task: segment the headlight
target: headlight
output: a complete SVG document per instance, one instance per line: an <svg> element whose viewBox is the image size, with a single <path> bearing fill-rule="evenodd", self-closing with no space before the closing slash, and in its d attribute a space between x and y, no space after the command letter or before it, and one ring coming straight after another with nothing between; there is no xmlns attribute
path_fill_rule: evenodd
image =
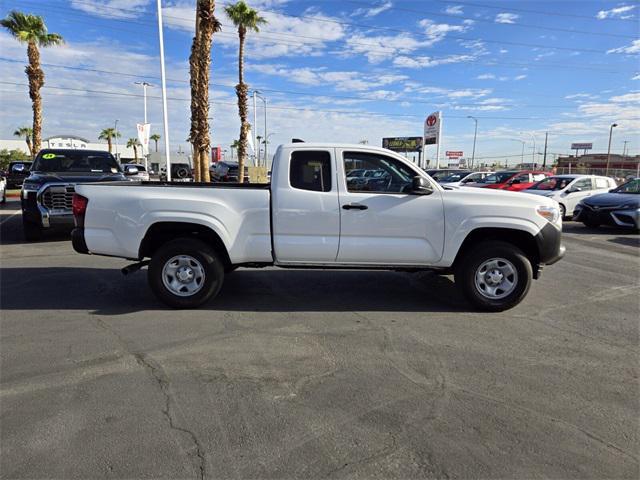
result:
<svg viewBox="0 0 640 480"><path fill-rule="evenodd" d="M538 206L536 210L538 214L546 219L551 223L558 224L560 223L560 213L558 208L550 206Z"/></svg>
<svg viewBox="0 0 640 480"><path fill-rule="evenodd" d="M40 189L40 185L36 183L29 183L25 182L23 183L22 192L22 197L27 200L28 193L31 192L36 192Z"/></svg>

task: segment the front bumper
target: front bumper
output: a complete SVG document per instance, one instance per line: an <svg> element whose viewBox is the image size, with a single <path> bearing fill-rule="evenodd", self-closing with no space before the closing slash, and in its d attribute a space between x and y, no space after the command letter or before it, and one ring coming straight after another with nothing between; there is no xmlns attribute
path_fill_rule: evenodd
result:
<svg viewBox="0 0 640 480"><path fill-rule="evenodd" d="M47 208L43 199L44 194L51 189L63 190L56 193L59 195L72 195L74 186L71 184L46 183L40 187L38 191L31 191L23 192L21 196L23 218L27 221L31 223L37 224L44 228L60 227L67 228L74 226L74 220L69 200L60 202L60 200L54 201L49 200L53 204L53 208Z"/></svg>
<svg viewBox="0 0 640 480"><path fill-rule="evenodd" d="M549 222L535 237L536 243L538 247L539 259L540 265L551 265L562 259L565 254L566 249L561 241L562 234L561 230Z"/></svg>
<svg viewBox="0 0 640 480"><path fill-rule="evenodd" d="M573 221L587 222L612 226L619 227L637 229L640 227L640 210L636 208L626 209L621 209L618 207L595 207L585 204L579 204L574 211L573 216Z"/></svg>

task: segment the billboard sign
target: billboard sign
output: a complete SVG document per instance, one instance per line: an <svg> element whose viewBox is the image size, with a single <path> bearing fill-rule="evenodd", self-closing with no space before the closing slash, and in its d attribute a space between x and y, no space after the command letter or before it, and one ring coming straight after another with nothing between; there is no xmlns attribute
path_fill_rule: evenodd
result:
<svg viewBox="0 0 640 480"><path fill-rule="evenodd" d="M446 157L451 158L459 158L463 157L463 151L446 151L445 153Z"/></svg>
<svg viewBox="0 0 640 480"><path fill-rule="evenodd" d="M410 152L421 151L423 138L421 137L389 137L382 139L382 147L396 152Z"/></svg>
<svg viewBox="0 0 640 480"><path fill-rule="evenodd" d="M424 144L428 145L439 144L440 127L440 112L435 112L427 116L424 125Z"/></svg>
<svg viewBox="0 0 640 480"><path fill-rule="evenodd" d="M592 143L572 143L571 146L571 150L590 150L594 147L592 147Z"/></svg>

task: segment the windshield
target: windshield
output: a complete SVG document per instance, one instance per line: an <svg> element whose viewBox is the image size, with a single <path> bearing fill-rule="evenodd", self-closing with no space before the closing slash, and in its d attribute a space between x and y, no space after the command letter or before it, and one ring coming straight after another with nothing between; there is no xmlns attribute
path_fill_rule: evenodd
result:
<svg viewBox="0 0 640 480"><path fill-rule="evenodd" d="M518 172L496 172L490 175L489 175L483 179L478 180L478 183L491 184L500 184L506 182L510 178Z"/></svg>
<svg viewBox="0 0 640 480"><path fill-rule="evenodd" d="M620 186L613 190L613 192L617 193L640 194L640 179L634 179Z"/></svg>
<svg viewBox="0 0 640 480"><path fill-rule="evenodd" d="M45 152L39 154L32 167L32 171L49 172L74 172L97 173L116 173L120 172L120 168L112 155L107 152L84 152L80 151L76 152Z"/></svg>
<svg viewBox="0 0 640 480"><path fill-rule="evenodd" d="M567 187L575 178L559 177L547 177L530 187L530 189L535 190L543 190L550 191L561 190Z"/></svg>

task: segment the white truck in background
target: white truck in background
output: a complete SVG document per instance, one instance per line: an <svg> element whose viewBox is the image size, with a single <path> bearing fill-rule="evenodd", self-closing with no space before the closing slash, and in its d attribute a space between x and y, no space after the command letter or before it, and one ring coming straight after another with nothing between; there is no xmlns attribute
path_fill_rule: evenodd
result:
<svg viewBox="0 0 640 480"><path fill-rule="evenodd" d="M71 235L74 248L79 253L121 257L139 262L122 270L130 272L148 264L149 287L162 302L174 308L195 308L219 294L225 274L238 267L276 266L286 268L426 270L455 275L455 281L471 304L483 311L501 311L517 305L526 295L534 278L538 277L543 266L556 262L565 254L561 241L562 221L557 202L544 197L484 189L443 188L419 168L399 155L384 149L362 145L302 143L280 145L274 157L270 184L119 182L77 185L73 205L76 227ZM347 182L348 171L362 168L380 173L367 182Z"/></svg>

